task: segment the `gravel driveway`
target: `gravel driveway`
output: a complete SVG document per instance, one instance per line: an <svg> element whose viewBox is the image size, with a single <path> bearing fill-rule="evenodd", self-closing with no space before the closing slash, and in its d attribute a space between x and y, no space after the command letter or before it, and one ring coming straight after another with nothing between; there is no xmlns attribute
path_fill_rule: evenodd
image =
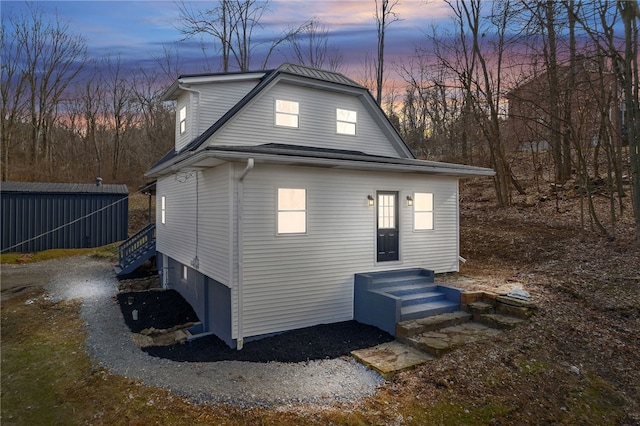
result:
<svg viewBox="0 0 640 426"><path fill-rule="evenodd" d="M335 402L353 402L374 393L383 380L378 374L348 358L344 358L296 363L258 363L235 361L206 362L179 362L149 356L130 340L131 333L124 321L118 305L115 301L117 281L111 266L106 260L82 256L23 265L2 265L2 280L33 275L49 277L45 287L49 295L55 300L67 300L77 298L82 300L82 315L88 331L87 348L90 356L113 373L134 379L142 380L145 384L168 389L197 403L224 403L242 407L284 405L303 403L329 404Z"/></svg>

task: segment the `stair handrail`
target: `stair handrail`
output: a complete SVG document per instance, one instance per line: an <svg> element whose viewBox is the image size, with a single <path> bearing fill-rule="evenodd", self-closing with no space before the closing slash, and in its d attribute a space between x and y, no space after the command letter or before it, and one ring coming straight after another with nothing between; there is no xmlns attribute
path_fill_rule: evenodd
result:
<svg viewBox="0 0 640 426"><path fill-rule="evenodd" d="M147 248L155 244L156 232L156 223L150 223L130 237L118 246L119 264L122 266L129 262L125 261L134 253L142 248Z"/></svg>

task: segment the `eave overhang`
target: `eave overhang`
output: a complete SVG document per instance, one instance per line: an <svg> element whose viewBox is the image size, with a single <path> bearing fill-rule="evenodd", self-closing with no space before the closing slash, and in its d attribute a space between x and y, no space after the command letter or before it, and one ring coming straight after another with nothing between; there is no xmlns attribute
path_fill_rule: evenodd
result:
<svg viewBox="0 0 640 426"><path fill-rule="evenodd" d="M157 177L182 171L192 169L214 167L227 162L243 162L252 157L256 163L274 164L292 166L320 167L330 169L341 169L398 173L413 173L459 177L492 176L496 173L491 169L479 167L414 159L394 158L368 155L350 151L339 151L309 150L304 147L274 147L267 145L243 147L211 147L195 152L186 152L177 156L173 160L159 165L144 174L149 177Z"/></svg>

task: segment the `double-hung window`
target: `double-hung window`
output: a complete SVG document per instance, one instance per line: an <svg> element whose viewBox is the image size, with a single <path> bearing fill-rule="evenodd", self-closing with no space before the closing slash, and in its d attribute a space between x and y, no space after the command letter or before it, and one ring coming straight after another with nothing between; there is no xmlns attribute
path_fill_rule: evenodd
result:
<svg viewBox="0 0 640 426"><path fill-rule="evenodd" d="M299 103L294 101L290 101L277 99L275 106L275 122L276 126L281 126L285 127L298 128L299 126Z"/></svg>
<svg viewBox="0 0 640 426"><path fill-rule="evenodd" d="M302 234L306 233L306 189L282 188L278 188L277 195L277 234Z"/></svg>
<svg viewBox="0 0 640 426"><path fill-rule="evenodd" d="M355 111L345 109L337 108L336 111L336 132L339 134L352 135L356 135L357 112Z"/></svg>
<svg viewBox="0 0 640 426"><path fill-rule="evenodd" d="M433 193L414 193L414 230L418 231L425 230L434 230L434 202Z"/></svg>
<svg viewBox="0 0 640 426"><path fill-rule="evenodd" d="M187 111L186 106L183 106L179 111L179 124L180 134L182 134L186 132L186 127Z"/></svg>

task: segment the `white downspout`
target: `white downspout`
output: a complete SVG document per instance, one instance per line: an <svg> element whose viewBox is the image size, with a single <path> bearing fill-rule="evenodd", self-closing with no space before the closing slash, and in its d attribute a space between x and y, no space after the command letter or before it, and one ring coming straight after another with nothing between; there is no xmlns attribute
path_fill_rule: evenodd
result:
<svg viewBox="0 0 640 426"><path fill-rule="evenodd" d="M244 204L243 185L244 179L254 166L254 158L248 158L246 166L238 178L237 217L238 218L237 229L238 259L238 307L237 311L238 315L237 350L241 350L243 347L243 237L243 208Z"/></svg>

